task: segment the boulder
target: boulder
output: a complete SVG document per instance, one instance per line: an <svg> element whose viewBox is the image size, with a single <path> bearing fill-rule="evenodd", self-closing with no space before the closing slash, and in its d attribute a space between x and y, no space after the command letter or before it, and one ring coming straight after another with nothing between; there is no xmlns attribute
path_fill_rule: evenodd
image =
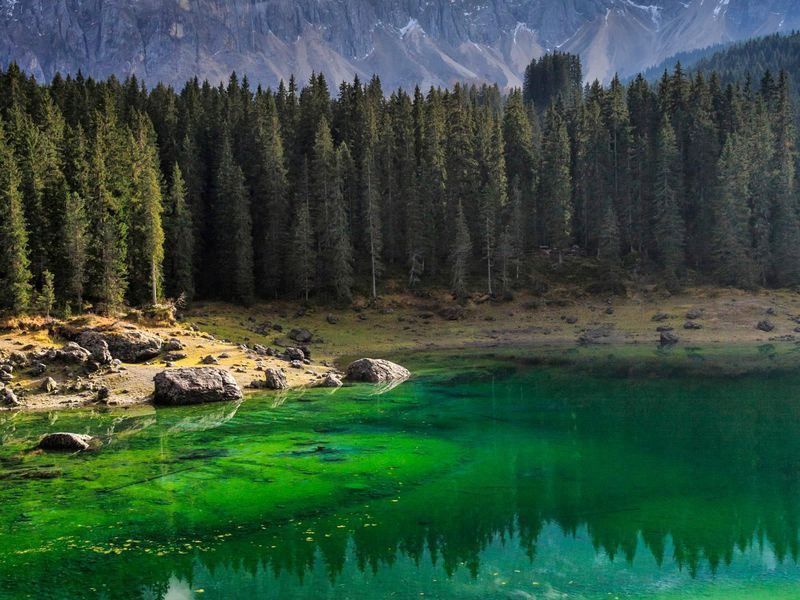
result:
<svg viewBox="0 0 800 600"><path fill-rule="evenodd" d="M52 350L48 356L50 359L72 364L85 364L90 360L92 356L90 352L75 342L69 342L59 350Z"/></svg>
<svg viewBox="0 0 800 600"><path fill-rule="evenodd" d="M88 450L91 446L94 440L91 436L79 434L63 432L59 432L46 435L42 438L37 447L42 450L51 451L61 451L74 452Z"/></svg>
<svg viewBox="0 0 800 600"><path fill-rule="evenodd" d="M699 323L692 321L686 321L684 324L683 328L686 330L698 330L703 329L703 325Z"/></svg>
<svg viewBox="0 0 800 600"><path fill-rule="evenodd" d="M184 352L172 352L164 355L164 360L168 362L176 362L188 358L188 355Z"/></svg>
<svg viewBox="0 0 800 600"><path fill-rule="evenodd" d="M52 393L58 390L58 385L56 381L51 377L47 377L47 378L43 380L40 386L41 391L48 393Z"/></svg>
<svg viewBox="0 0 800 600"><path fill-rule="evenodd" d="M311 342L313 338L313 334L309 330L305 329L292 329L289 334L289 338L299 343L303 344Z"/></svg>
<svg viewBox="0 0 800 600"><path fill-rule="evenodd" d="M350 364L347 370L346 379L353 381L359 381L375 383L380 383L392 381L401 381L409 378L411 374L408 370L401 366L386 360L380 359L363 358Z"/></svg>
<svg viewBox="0 0 800 600"><path fill-rule="evenodd" d="M338 388L344 386L339 376L334 373L328 373L322 381L320 386L324 388Z"/></svg>
<svg viewBox="0 0 800 600"><path fill-rule="evenodd" d="M142 362L154 358L161 352L163 342L158 336L134 329L127 329L118 331L97 331L91 330L83 332L79 338L79 343L88 333L94 333L107 343L109 351L114 358L130 363Z"/></svg>
<svg viewBox="0 0 800 600"><path fill-rule="evenodd" d="M203 357L201 362L205 365L216 365L220 362L217 358L212 355L208 355L204 357Z"/></svg>
<svg viewBox="0 0 800 600"><path fill-rule="evenodd" d="M7 383L13 380L14 379L14 375L10 372L4 371L0 371L0 382Z"/></svg>
<svg viewBox="0 0 800 600"><path fill-rule="evenodd" d="M302 349L291 347L287 347L284 352L285 356L288 361L303 361L306 357L306 356Z"/></svg>
<svg viewBox="0 0 800 600"><path fill-rule="evenodd" d="M11 388L5 386L0 392L0 400L2 400L2 404L9 407L18 407L23 405L18 398Z"/></svg>
<svg viewBox="0 0 800 600"><path fill-rule="evenodd" d="M209 367L199 367L195 368L182 368L160 372L154 379L155 386L154 403L161 405L186 405L237 400L243 397L242 392L232 375L225 369Z"/></svg>
<svg viewBox="0 0 800 600"><path fill-rule="evenodd" d="M680 341L677 335L670 331L662 331L660 334L660 342L661 346L671 346L676 344Z"/></svg>
<svg viewBox="0 0 800 600"><path fill-rule="evenodd" d="M162 349L166 352L176 352L181 351L185 348L183 344L178 338L170 338L166 343Z"/></svg>
<svg viewBox="0 0 800 600"><path fill-rule="evenodd" d="M654 322L662 322L667 320L670 318L668 314L661 312L656 314L650 319Z"/></svg>
<svg viewBox="0 0 800 600"><path fill-rule="evenodd" d="M757 325L757 329L764 332L772 332L775 328L775 324L768 320L761 320Z"/></svg>
<svg viewBox="0 0 800 600"><path fill-rule="evenodd" d="M287 379L284 373L280 369L270 368L265 369L265 380L264 387L273 390L284 390L289 387Z"/></svg>
<svg viewBox="0 0 800 600"><path fill-rule="evenodd" d="M462 320L466 318L466 312L464 308L457 305L444 308L439 312L440 316L445 320L454 321Z"/></svg>
<svg viewBox="0 0 800 600"><path fill-rule="evenodd" d="M35 377L39 376L45 373L47 369L47 364L39 362L34 364L31 368L30 374Z"/></svg>
<svg viewBox="0 0 800 600"><path fill-rule="evenodd" d="M92 359L100 365L107 365L111 363L113 359L112 355L109 349L108 343L96 331L85 331L78 337L78 344L90 352Z"/></svg>
<svg viewBox="0 0 800 600"><path fill-rule="evenodd" d="M686 314L686 318L689 320L695 320L701 318L703 314L703 310L698 308L691 308Z"/></svg>
<svg viewBox="0 0 800 600"><path fill-rule="evenodd" d="M327 323L334 325L338 324L339 320L340 319L336 316L332 314L328 314L326 318Z"/></svg>

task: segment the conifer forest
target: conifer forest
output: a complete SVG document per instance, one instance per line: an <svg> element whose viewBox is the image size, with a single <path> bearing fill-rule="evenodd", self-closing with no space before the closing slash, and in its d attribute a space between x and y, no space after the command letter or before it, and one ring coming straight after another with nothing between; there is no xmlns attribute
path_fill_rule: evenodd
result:
<svg viewBox="0 0 800 600"><path fill-rule="evenodd" d="M385 90L378 78L336 84L317 74L303 84L292 79L276 89L255 89L234 74L223 87L192 79L180 91L160 85L148 90L136 79L97 81L77 74L42 85L13 64L0 74L0 306L9 312L106 310L123 305L150 305L167 298L219 299L248 305L259 299L292 298L346 303L356 295L376 298L389 280L412 290L440 284L462 297L475 291L496 295L540 287L543 269L559 270L571 256L594 263L612 292L616 281L632 274L649 277L676 291L690 278L747 289L800 284L800 210L796 178L797 158L792 86L785 70L723 82L717 74L688 73L679 66L652 84L641 75L629 82L583 85L579 58L556 53L530 63L522 89L458 85L448 89Z"/></svg>

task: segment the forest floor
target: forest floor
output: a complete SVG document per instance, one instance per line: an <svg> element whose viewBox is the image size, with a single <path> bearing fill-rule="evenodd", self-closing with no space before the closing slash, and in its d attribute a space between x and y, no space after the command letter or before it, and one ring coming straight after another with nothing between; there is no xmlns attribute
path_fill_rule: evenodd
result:
<svg viewBox="0 0 800 600"><path fill-rule="evenodd" d="M675 295L642 292L622 297L575 296L552 294L544 297L520 296L505 303L476 296L463 307L455 304L447 293L418 296L407 294L386 295L373 304L357 301L349 308L303 307L298 303L278 302L244 308L220 303L195 304L175 325L159 326L136 324L138 328L155 333L164 339L179 338L188 357L174 363L175 367L200 366L205 355L221 356L219 365L229 369L243 388L263 377L263 367L284 367L291 387L313 386L335 364L342 369L349 359L363 357L392 358L416 351L476 348L573 348L578 344L601 348L625 348L634 352L658 348L660 337L657 327L671 327L680 340L676 348L778 347L794 352L800 342L800 294L789 290L749 292L700 286ZM109 405L126 405L146 401L153 390L153 376L168 367L158 358L142 364L126 364L109 372L86 376L65 366L34 377L21 370L11 384L22 391L21 398L27 408L42 409L68 408L93 402L96 395L90 387L105 386L110 389ZM277 349L300 345L288 337L292 329L306 329L314 336L309 346L314 364L304 369L290 369L287 362L276 357L256 356L241 346L259 344ZM0 354L60 346L63 342L44 331L11 329L0 334ZM77 392L44 393L40 388L43 378L53 377L63 390L80 376L90 389ZM765 319L775 327L769 333L756 328ZM98 317L90 325L104 324ZM661 320L653 320L661 312Z"/></svg>

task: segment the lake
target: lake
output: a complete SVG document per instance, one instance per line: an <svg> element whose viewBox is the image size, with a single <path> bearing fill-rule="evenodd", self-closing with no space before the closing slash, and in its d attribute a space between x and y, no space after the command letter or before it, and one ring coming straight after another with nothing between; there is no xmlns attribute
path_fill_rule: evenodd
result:
<svg viewBox="0 0 800 600"><path fill-rule="evenodd" d="M241 598L292 599L682 599L796 598L800 593L800 374L776 370L736 376L694 370L659 372L536 364L521 350L513 358L474 353L406 357L417 377L393 389L358 386L336 390L312 390L252 398L243 403L173 409L91 410L44 413L0 413L0 598L217 599ZM54 431L89 433L103 439L101 450L75 455L31 452L42 433Z"/></svg>

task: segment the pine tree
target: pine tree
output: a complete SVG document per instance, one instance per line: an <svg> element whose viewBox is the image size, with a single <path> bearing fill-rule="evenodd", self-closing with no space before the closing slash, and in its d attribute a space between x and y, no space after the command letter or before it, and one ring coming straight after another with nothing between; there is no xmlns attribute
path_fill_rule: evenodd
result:
<svg viewBox="0 0 800 600"><path fill-rule="evenodd" d="M326 228L326 234L329 256L326 260L327 266L326 272L329 273L329 282L336 299L341 302L349 302L352 298L353 275L352 256L352 249L344 200L342 193L344 185L342 174L342 165L351 159L345 157L348 153L346 144L342 144L336 155L337 174L333 182L333 194L330 200L329 211L329 221Z"/></svg>
<svg viewBox="0 0 800 600"><path fill-rule="evenodd" d="M95 113L93 146L90 164L91 180L87 209L90 225L89 262L88 279L92 284L92 297L98 301L101 311L111 311L122 305L127 288L127 228L125 213L128 195L128 173L124 172L129 165L129 158L125 154L120 132L111 100L106 98L103 109Z"/></svg>
<svg viewBox="0 0 800 600"><path fill-rule="evenodd" d="M656 152L655 192L654 190L655 214L654 234L661 265L664 270L668 288L674 289L678 287L678 273L683 263L684 253L685 228L680 211L680 163L675 134L668 116L665 115L658 133Z"/></svg>
<svg viewBox="0 0 800 600"><path fill-rule="evenodd" d="M227 127L224 125L220 146L220 156L215 178L214 215L216 262L221 284L220 292L223 298L248 305L254 301L254 290L252 228L249 200L241 167L235 163Z"/></svg>
<svg viewBox="0 0 800 600"><path fill-rule="evenodd" d="M451 288L453 293L457 298L462 299L467 296L467 280L469 272L469 265L472 254L472 242L463 208L459 203L456 214L454 241L451 250L450 258L451 270Z"/></svg>
<svg viewBox="0 0 800 600"><path fill-rule="evenodd" d="M47 318L51 317L50 316L56 301L55 286L55 280L54 275L48 270L43 271L43 281L41 290L38 295L37 302L39 312Z"/></svg>
<svg viewBox="0 0 800 600"><path fill-rule="evenodd" d="M382 257L383 245L378 171L374 148L368 147L365 151L362 172L362 180L364 201L365 221L367 241L367 250L369 258L371 285L370 292L373 299L377 299L377 281L383 271Z"/></svg>
<svg viewBox="0 0 800 600"><path fill-rule="evenodd" d="M131 160L128 239L128 254L130 282L129 292L134 303L141 304L149 303L156 305L161 297L164 253L164 234L162 224L162 214L163 210L158 155L155 142L155 133L147 116L137 112L133 117L133 127L129 135L129 142Z"/></svg>
<svg viewBox="0 0 800 600"><path fill-rule="evenodd" d="M88 229L88 221L84 199L78 192L68 192L66 196L62 238L61 244L66 271L64 278L65 285L64 289L68 304L74 302L78 312L82 311L84 292L86 280L87 250L89 234Z"/></svg>
<svg viewBox="0 0 800 600"><path fill-rule="evenodd" d="M167 294L173 298L183 297L187 300L191 300L194 296L195 291L194 282L194 268L193 263L195 252L194 228L192 216L186 200L187 193L185 183L177 161L172 168L171 184L167 202L164 226L165 230L165 281Z"/></svg>
<svg viewBox="0 0 800 600"><path fill-rule="evenodd" d="M3 122L0 120L0 307L8 309L16 313L24 312L29 306L31 294L31 277L27 249L28 238L20 189L20 176L12 150L6 141Z"/></svg>
<svg viewBox="0 0 800 600"><path fill-rule="evenodd" d="M289 184L285 162L284 149L277 109L274 97L268 93L259 117L256 141L258 158L253 191L253 216L255 248L255 268L258 275L258 292L266 297L276 297L281 290L282 267L286 257L287 232L289 223Z"/></svg>
<svg viewBox="0 0 800 600"><path fill-rule="evenodd" d="M304 299L308 301L316 266L316 257L311 220L307 162L304 162L298 189L295 199L295 214L292 229L291 274L294 280L292 287L303 294Z"/></svg>
<svg viewBox="0 0 800 600"><path fill-rule="evenodd" d="M776 283L783 286L800 284L800 224L796 182L797 153L794 114L790 93L787 71L781 71L774 93L774 105L772 111L773 128L775 140L774 169L775 176L773 189L774 205L772 252L773 262L772 269Z"/></svg>
<svg viewBox="0 0 800 600"><path fill-rule="evenodd" d="M544 135L542 149L542 161L539 196L542 234L542 242L558 251L560 259L562 251L569 247L571 232L571 183L570 166L571 162L569 140L565 123L559 107L554 105L549 108L546 114Z"/></svg>
<svg viewBox="0 0 800 600"><path fill-rule="evenodd" d="M750 250L749 234L750 210L747 200L750 175L750 168L746 144L739 134L732 134L724 146L719 162L718 173L718 183L713 206L714 226L711 233L712 243L712 262L717 280L723 284L751 288L755 285L755 269Z"/></svg>
<svg viewBox="0 0 800 600"><path fill-rule="evenodd" d="M497 232L499 216L505 208L507 201L506 165L504 159L502 129L485 109L479 118L477 139L478 157L481 185L479 203L479 211L481 242L487 275L487 290L490 295L494 294L492 269L494 264L497 241Z"/></svg>
<svg viewBox="0 0 800 600"><path fill-rule="evenodd" d="M620 234L617 215L612 202L608 200L603 215L598 242L598 258L613 263L618 263L620 258Z"/></svg>

